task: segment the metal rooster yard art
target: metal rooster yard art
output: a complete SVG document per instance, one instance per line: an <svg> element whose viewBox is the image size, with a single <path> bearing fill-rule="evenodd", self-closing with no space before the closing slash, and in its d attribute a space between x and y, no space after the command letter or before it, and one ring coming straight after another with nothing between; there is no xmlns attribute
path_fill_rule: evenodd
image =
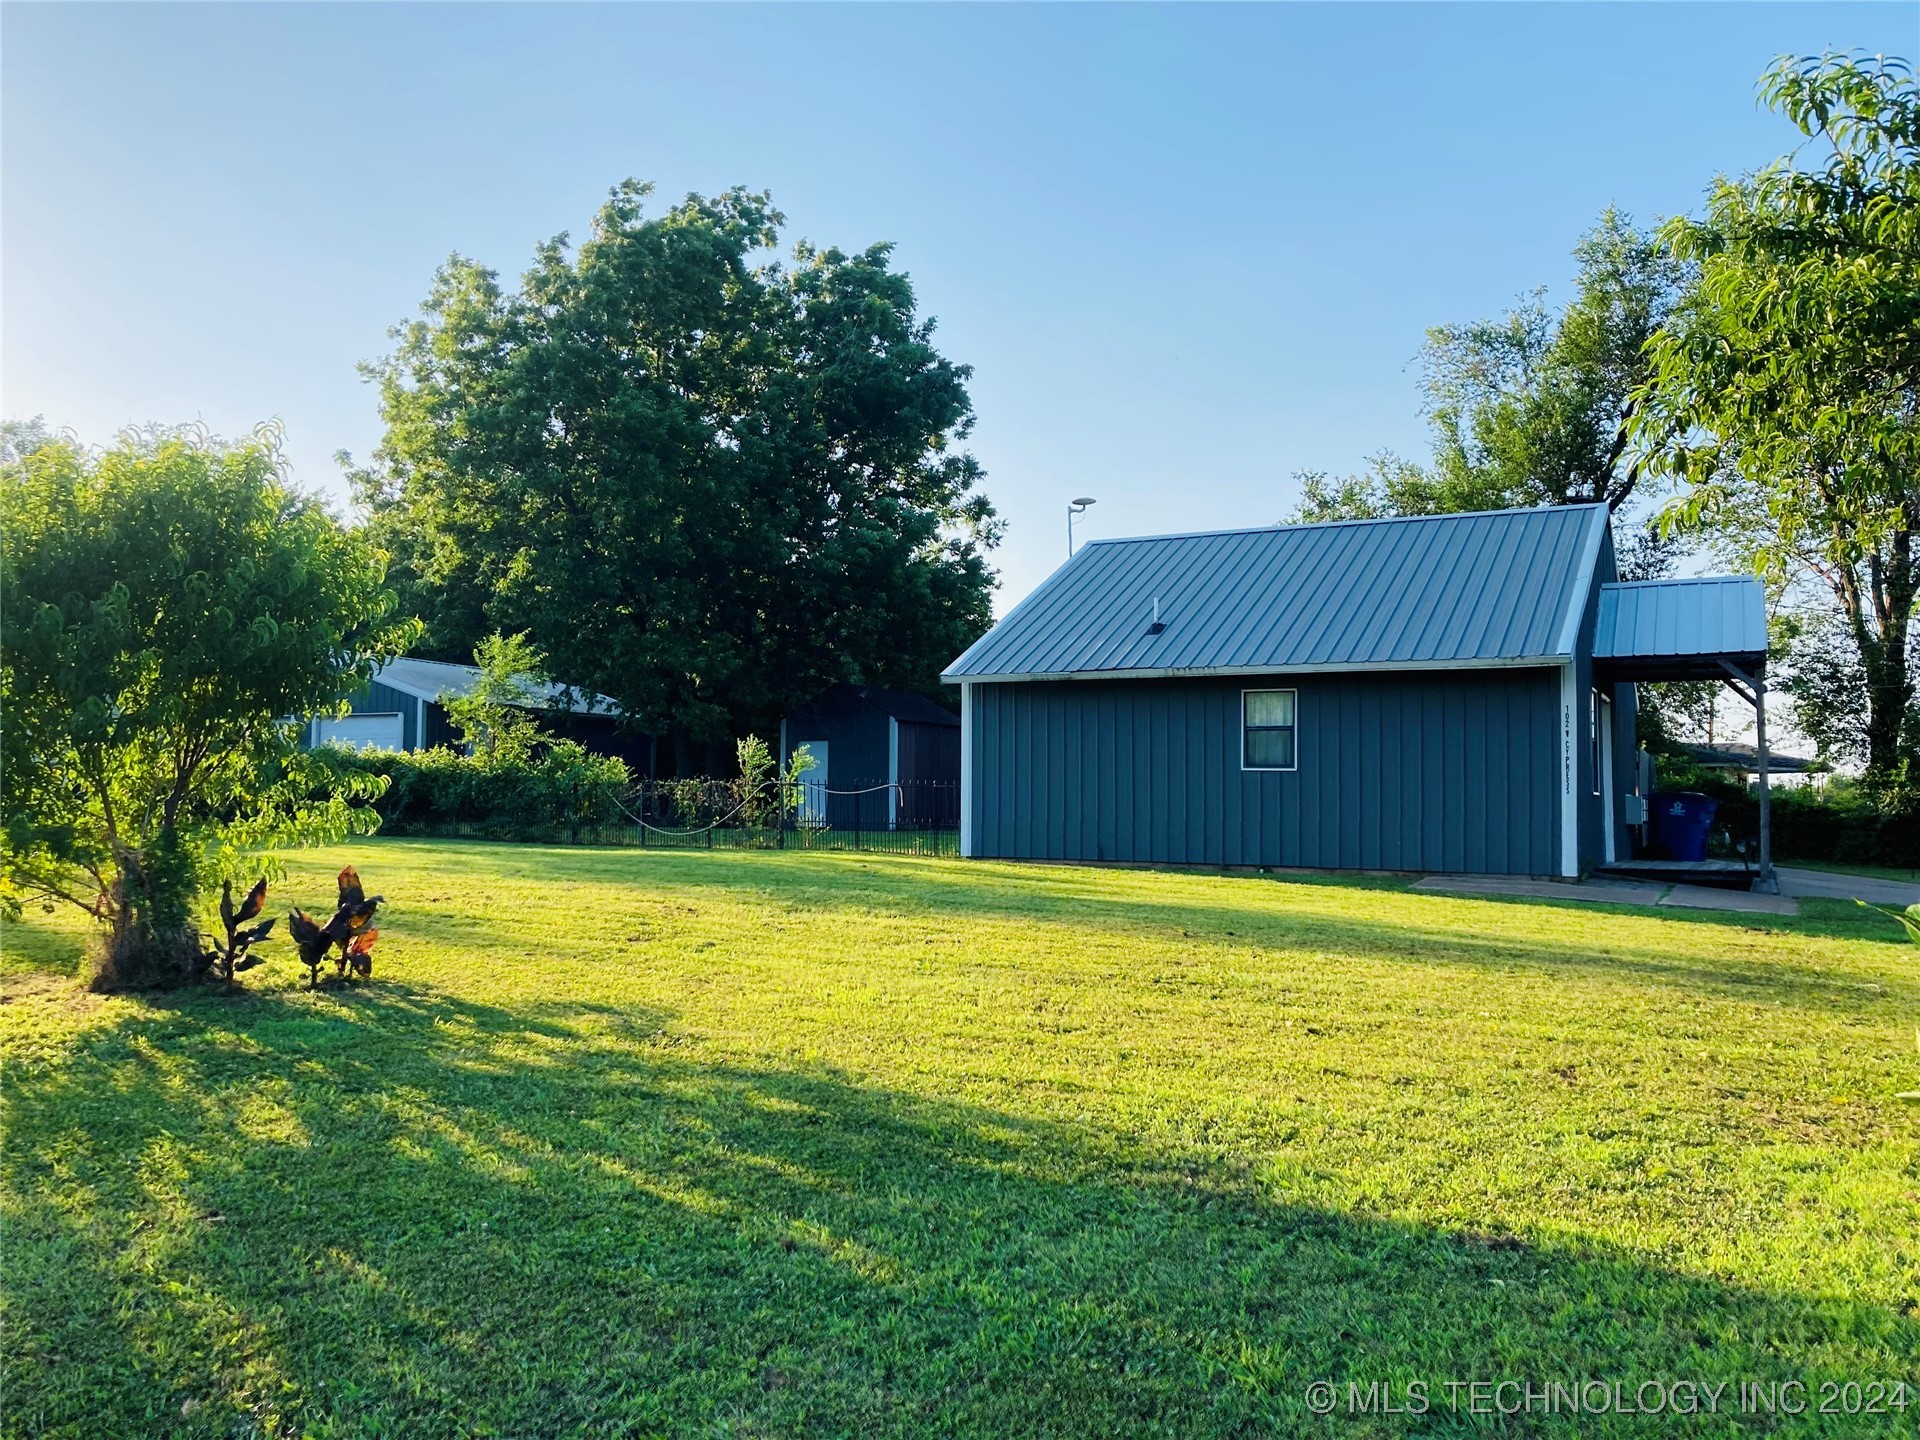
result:
<svg viewBox="0 0 1920 1440"><path fill-rule="evenodd" d="M309 989L317 989L320 966L333 950L337 976L345 976L350 968L356 977L371 977L371 949L380 932L370 924L384 896L367 897L354 866L347 866L338 875L338 906L331 919L323 925L298 908L289 914L289 933L295 941L300 960L309 970Z"/></svg>
<svg viewBox="0 0 1920 1440"><path fill-rule="evenodd" d="M261 957L248 954L252 945L266 939L276 922L270 917L256 926L248 926L264 909L267 893L267 881L263 877L248 893L237 908L234 904L231 881L223 882L220 909L224 938L214 938L200 957L200 974L212 974L231 986L236 973L259 964Z"/></svg>

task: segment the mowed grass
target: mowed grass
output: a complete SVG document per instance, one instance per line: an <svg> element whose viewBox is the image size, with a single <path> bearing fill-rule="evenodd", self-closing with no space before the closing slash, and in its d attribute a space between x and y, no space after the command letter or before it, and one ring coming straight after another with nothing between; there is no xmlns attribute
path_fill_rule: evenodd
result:
<svg viewBox="0 0 1920 1440"><path fill-rule="evenodd" d="M374 982L305 993L283 940L241 993L98 999L77 991L78 930L35 916L5 935L4 1432L12 1436L974 1436L1912 1433L1917 1415L1819 1414L1821 1382L1920 1382L1920 1142L1892 1092L1919 1086L1920 956L1887 920L1836 902L1784 921L1410 894L1398 885L809 854L659 854L388 841L302 856L273 902L317 905L347 858L388 901ZM1805 1414L1684 1416L1452 1415L1448 1380L1805 1381ZM1312 1415L1304 1387L1317 1380L1429 1384L1430 1414Z"/></svg>

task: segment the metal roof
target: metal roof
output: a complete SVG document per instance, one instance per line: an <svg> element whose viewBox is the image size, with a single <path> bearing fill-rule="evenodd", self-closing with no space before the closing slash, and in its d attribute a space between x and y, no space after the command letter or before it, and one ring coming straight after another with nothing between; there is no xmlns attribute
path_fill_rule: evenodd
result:
<svg viewBox="0 0 1920 1440"><path fill-rule="evenodd" d="M444 694L464 697L479 681L481 672L477 667L404 656L388 662L376 669L372 678L376 682L428 701L436 701ZM577 714L617 714L618 704L607 697L555 684L533 688L539 702L547 708L568 710Z"/></svg>
<svg viewBox="0 0 1920 1440"><path fill-rule="evenodd" d="M876 706L893 718L905 722L957 728L960 723L958 716L926 697L908 692L900 692L871 687L850 687L859 698Z"/></svg>
<svg viewBox="0 0 1920 1440"><path fill-rule="evenodd" d="M1607 506L1598 504L1300 525L1090 542L943 672L947 680L1253 673L1294 668L1453 667L1552 662L1570 655L1590 590L1608 520ZM1152 630L1156 600L1162 629Z"/></svg>
<svg viewBox="0 0 1920 1440"><path fill-rule="evenodd" d="M1758 747L1752 744L1726 743L1715 745L1680 743L1679 750L1695 763L1704 767L1739 770L1752 773L1758 771ZM1771 774L1802 773L1827 768L1815 760L1779 753L1769 748L1767 767Z"/></svg>
<svg viewBox="0 0 1920 1440"><path fill-rule="evenodd" d="M1645 678L1684 678L1681 672L1718 677L1720 657L1750 665L1764 663L1767 646L1766 596L1760 580L1750 577L1716 576L1605 584L1601 587L1594 650L1595 661L1615 670L1630 667Z"/></svg>

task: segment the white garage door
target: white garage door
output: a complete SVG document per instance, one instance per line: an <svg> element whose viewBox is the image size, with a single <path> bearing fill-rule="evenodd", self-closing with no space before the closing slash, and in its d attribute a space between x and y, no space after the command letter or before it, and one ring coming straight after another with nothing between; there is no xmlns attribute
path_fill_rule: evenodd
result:
<svg viewBox="0 0 1920 1440"><path fill-rule="evenodd" d="M338 743L357 748L368 748L398 752L404 747L403 716L397 712L354 713L338 719L323 719L317 722L317 742L322 743Z"/></svg>

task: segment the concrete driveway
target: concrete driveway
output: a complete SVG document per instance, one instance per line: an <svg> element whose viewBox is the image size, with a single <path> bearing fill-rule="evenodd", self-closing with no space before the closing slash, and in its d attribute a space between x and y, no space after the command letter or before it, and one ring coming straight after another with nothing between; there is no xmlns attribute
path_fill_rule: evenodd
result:
<svg viewBox="0 0 1920 1440"><path fill-rule="evenodd" d="M1866 900L1871 903L1900 907L1920 903L1920 884L1790 867L1776 867L1783 895L1792 896Z"/></svg>

